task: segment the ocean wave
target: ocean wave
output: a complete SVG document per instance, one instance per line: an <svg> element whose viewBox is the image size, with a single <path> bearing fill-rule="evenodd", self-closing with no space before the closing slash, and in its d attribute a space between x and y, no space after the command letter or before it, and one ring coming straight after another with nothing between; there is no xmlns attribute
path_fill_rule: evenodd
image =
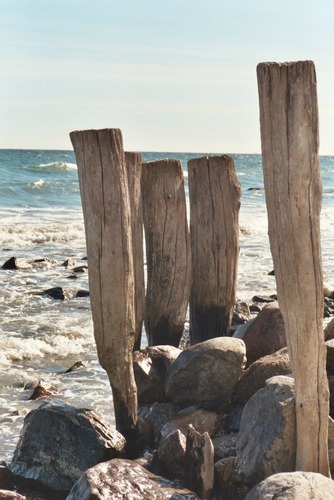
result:
<svg viewBox="0 0 334 500"><path fill-rule="evenodd" d="M59 161L58 162L42 163L35 166L37 168L53 168L67 170L75 170L77 169L77 165L74 163Z"/></svg>
<svg viewBox="0 0 334 500"><path fill-rule="evenodd" d="M42 188L45 184L45 180L41 179L39 179L35 181L28 184L28 187L31 189L38 189Z"/></svg>
<svg viewBox="0 0 334 500"><path fill-rule="evenodd" d="M63 225L59 224L52 224L37 226L26 224L22 225L8 226L0 226L0 245L4 247L12 246L19 247L25 247L32 244L53 243L66 243L70 242L74 245L84 245L84 229L83 224L67 224Z"/></svg>

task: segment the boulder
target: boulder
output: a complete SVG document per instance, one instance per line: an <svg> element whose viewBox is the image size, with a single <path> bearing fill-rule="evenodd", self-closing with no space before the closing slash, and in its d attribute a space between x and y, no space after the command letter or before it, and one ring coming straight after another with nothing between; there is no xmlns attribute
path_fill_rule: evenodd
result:
<svg viewBox="0 0 334 500"><path fill-rule="evenodd" d="M2 266L1 269L6 270L17 270L22 268L22 267L19 262L19 261L16 257L12 257L6 261Z"/></svg>
<svg viewBox="0 0 334 500"><path fill-rule="evenodd" d="M149 347L133 353L133 364L134 372L137 388L138 401L139 405L145 405L152 404L156 402L166 402L165 384L168 371L173 362L177 359L182 350L172 346L163 345Z"/></svg>
<svg viewBox="0 0 334 500"><path fill-rule="evenodd" d="M186 435L178 429L176 429L160 440L157 452L157 458L154 465L154 471L157 471L165 477L173 478L186 479Z"/></svg>
<svg viewBox="0 0 334 500"><path fill-rule="evenodd" d="M294 470L296 454L296 423L295 412L294 381L291 377L283 376L277 376L267 380L265 388L259 390L246 404L243 411L237 444L236 475L238 481L251 485L256 484L269 476L278 472L288 472Z"/></svg>
<svg viewBox="0 0 334 500"><path fill-rule="evenodd" d="M153 405L141 407L138 412L140 416L152 422L153 426L154 436L154 440L156 444L159 441L161 436L161 431L164 426L176 413L175 405L172 403L154 403Z"/></svg>
<svg viewBox="0 0 334 500"><path fill-rule="evenodd" d="M81 298L88 297L90 296L90 292L87 290L78 290L76 293L75 297L77 298Z"/></svg>
<svg viewBox="0 0 334 500"><path fill-rule="evenodd" d="M58 392L57 388L47 383L45 383L42 379L38 381L38 382L34 388L32 393L30 397L27 399L32 400L34 400L39 399L44 397L53 396L58 393Z"/></svg>
<svg viewBox="0 0 334 500"><path fill-rule="evenodd" d="M334 498L334 481L318 473L296 471L298 472L290 472L280 473L270 476L254 487L251 490L246 496L246 500L258 500L262 499L271 500L284 498L284 500L328 500Z"/></svg>
<svg viewBox="0 0 334 500"><path fill-rule="evenodd" d="M67 268L71 268L75 266L75 261L72 259L70 258L66 260L60 265L63 267Z"/></svg>
<svg viewBox="0 0 334 500"><path fill-rule="evenodd" d="M73 268L72 271L75 273L87 273L88 271L88 266L86 265L81 265L83 266L78 266Z"/></svg>
<svg viewBox="0 0 334 500"><path fill-rule="evenodd" d="M275 352L286 346L286 340L284 322L277 301L264 307L254 319L250 321L246 329L244 324L239 328L243 328L241 337L239 329L235 332L234 337L238 338L242 338L246 346L247 366L262 357Z"/></svg>
<svg viewBox="0 0 334 500"><path fill-rule="evenodd" d="M186 436L188 431L188 427L191 423L196 431L202 434L207 431L210 437L212 437L216 435L221 425L221 416L214 412L201 409L193 410L190 407L189 411L180 412L174 416L165 424L160 433L162 438L175 431L175 430L179 430Z"/></svg>
<svg viewBox="0 0 334 500"><path fill-rule="evenodd" d="M223 411L229 406L233 390L244 369L245 363L245 346L242 340L229 337L217 337L195 345L183 351L172 365L169 371L166 382L166 396L182 408L192 405L196 405L211 410Z"/></svg>
<svg viewBox="0 0 334 500"><path fill-rule="evenodd" d="M250 488L246 485L238 483L235 472L236 462L236 457L230 456L220 460L215 463L215 489L217 494L214 498L218 499L222 498L230 500L244 500L246 495ZM221 497L221 492L223 494Z"/></svg>
<svg viewBox="0 0 334 500"><path fill-rule="evenodd" d="M271 303L277 301L277 296L275 295L270 296L262 295L255 295L254 297L253 295L252 301L256 303Z"/></svg>
<svg viewBox="0 0 334 500"><path fill-rule="evenodd" d="M235 387L232 400L234 405L238 406L242 406L259 390L264 387L267 379L277 375L287 375L291 373L291 365L286 347L274 353L263 357L262 357L257 360L248 367L241 376Z"/></svg>
<svg viewBox="0 0 334 500"><path fill-rule="evenodd" d="M325 341L327 341L333 339L334 339L334 317L326 326L324 332L324 337Z"/></svg>
<svg viewBox="0 0 334 500"><path fill-rule="evenodd" d="M64 300L67 298L63 288L61 287L54 287L43 291L40 295L45 295L51 298L58 300Z"/></svg>
<svg viewBox="0 0 334 500"><path fill-rule="evenodd" d="M75 484L69 494L66 500L76 500L91 499L98 500L127 498L133 500L164 500L169 498L179 499L183 498L189 500L198 499L197 495L185 489L178 489L174 482L154 474L150 472L134 461L117 459L101 463L87 470Z"/></svg>
<svg viewBox="0 0 334 500"><path fill-rule="evenodd" d="M54 400L42 404L35 410L29 412L25 418L19 441L15 451L13 459L9 467L12 473L22 478L35 481L49 488L61 491L69 491L75 482L87 468L91 467L99 462L120 456L125 446L125 439L119 432L104 425L93 411L86 409L73 407Z"/></svg>

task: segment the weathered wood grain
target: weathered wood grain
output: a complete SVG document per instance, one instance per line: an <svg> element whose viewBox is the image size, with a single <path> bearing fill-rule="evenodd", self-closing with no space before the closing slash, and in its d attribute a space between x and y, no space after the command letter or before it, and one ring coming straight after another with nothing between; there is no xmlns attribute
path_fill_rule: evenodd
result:
<svg viewBox="0 0 334 500"><path fill-rule="evenodd" d="M143 246L143 223L142 208L141 181L142 165L140 153L125 152L125 158L127 174L131 212L132 247L134 271L135 297L135 339L134 350L139 350L141 345L142 329L144 317L145 299L144 267Z"/></svg>
<svg viewBox="0 0 334 500"><path fill-rule="evenodd" d="M187 222L183 172L180 162L175 160L162 160L143 163L142 178L143 213L146 242L147 268L147 281L145 323L146 332L148 336L149 345L156 345L169 344L178 347L183 330L189 297L191 268L190 257L190 246Z"/></svg>
<svg viewBox="0 0 334 500"><path fill-rule="evenodd" d="M237 269L239 250L239 215L241 188L236 176L233 159L228 155L193 159L188 162L188 171L190 210L190 229L193 277L190 300L190 336L192 344L215 337L228 335L235 302L237 279Z"/></svg>
<svg viewBox="0 0 334 500"><path fill-rule="evenodd" d="M98 356L102 366L107 372L112 388L117 429L127 437L135 428L137 420L137 394L132 365L132 353L135 335L134 292L134 281L131 234L131 219L129 195L121 130L117 129L105 129L103 130L88 130L71 132L70 136L77 159L79 180L85 224L91 305Z"/></svg>
<svg viewBox="0 0 334 500"><path fill-rule="evenodd" d="M260 115L263 167L269 225L269 236L276 277L278 298L286 329L288 349L295 381L297 429L297 451L296 470L320 472L324 475L329 476L328 451L328 430L329 396L326 372L326 353L322 325L323 294L319 220L322 194L318 153L318 112L315 68L311 60L291 63L260 63L257 68L260 109Z"/></svg>

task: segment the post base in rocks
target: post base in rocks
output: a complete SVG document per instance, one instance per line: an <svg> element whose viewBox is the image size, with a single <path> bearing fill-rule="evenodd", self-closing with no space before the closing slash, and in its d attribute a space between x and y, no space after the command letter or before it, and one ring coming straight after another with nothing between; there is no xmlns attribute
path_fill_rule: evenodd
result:
<svg viewBox="0 0 334 500"><path fill-rule="evenodd" d="M192 345L213 338L223 336L228 336L231 324L230 310L225 307L214 306L202 307L198 306L193 307L190 303L190 319L191 317L190 340Z"/></svg>

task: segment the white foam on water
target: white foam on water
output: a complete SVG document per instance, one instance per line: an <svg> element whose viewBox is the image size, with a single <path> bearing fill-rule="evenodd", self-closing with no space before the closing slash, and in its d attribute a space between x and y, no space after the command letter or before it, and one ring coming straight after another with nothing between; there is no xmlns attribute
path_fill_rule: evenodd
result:
<svg viewBox="0 0 334 500"><path fill-rule="evenodd" d="M59 161L61 162L55 162L45 163L39 164L34 167L38 168L54 168L66 170L77 170L77 165L74 163Z"/></svg>

